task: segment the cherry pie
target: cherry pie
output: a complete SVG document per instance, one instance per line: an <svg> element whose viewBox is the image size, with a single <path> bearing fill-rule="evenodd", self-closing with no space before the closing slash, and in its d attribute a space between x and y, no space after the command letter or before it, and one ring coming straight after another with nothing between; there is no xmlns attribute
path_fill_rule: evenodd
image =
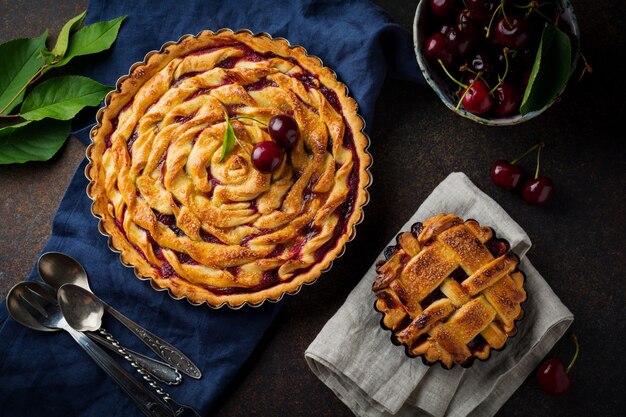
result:
<svg viewBox="0 0 626 417"><path fill-rule="evenodd" d="M408 356L422 356L425 363L440 362L449 369L455 364L470 366L475 358L484 360L489 357L491 349L502 349L508 337L516 333L515 321L524 315L520 304L526 300L523 275L518 269L519 258L510 251L507 241L496 238L492 228L480 226L475 220L464 221L454 214L439 214L413 226L411 231L398 234L397 245L385 249L385 260L377 265L377 276L373 287L377 300L374 307L383 314L381 324L392 331L392 342L405 345Z"/></svg>
<svg viewBox="0 0 626 417"><path fill-rule="evenodd" d="M334 73L300 47L291 47L286 40L240 31L223 30L216 33L208 31L165 45L160 52L149 54L144 62L132 67L129 75L119 81L117 90L107 97L107 106L98 114L99 124L93 129L87 173L91 183L88 189L102 232L110 236L110 246L120 252L123 263L134 266L138 277L151 279L154 287L169 290L174 297L215 306L228 305L232 307L279 299L283 294L295 292L302 284L314 281L342 251L362 215L361 207L368 199L366 188L371 180L367 168L372 160L365 149L368 143L355 101L347 96L346 86L338 82ZM267 127L270 118L279 115L291 116L299 126L300 138L292 149L286 149L280 165L270 173L255 169L250 157L254 144L271 140ZM221 153L228 122L232 127L236 140L231 152Z"/></svg>

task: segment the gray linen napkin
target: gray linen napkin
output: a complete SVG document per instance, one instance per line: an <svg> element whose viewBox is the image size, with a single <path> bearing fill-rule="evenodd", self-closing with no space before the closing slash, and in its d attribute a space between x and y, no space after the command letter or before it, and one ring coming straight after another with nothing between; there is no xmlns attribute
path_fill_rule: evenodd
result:
<svg viewBox="0 0 626 417"><path fill-rule="evenodd" d="M454 213L463 218L474 218L482 224L492 226L499 236L509 240L512 250L521 257L520 269L525 272L528 301L524 304L525 316L518 324L518 333L507 341L506 348L501 352L492 352L491 358L486 362L476 361L470 369L455 367L449 371L440 366L425 366L419 358L412 359L405 356L403 347L393 345L390 341L391 332L380 328L381 314L373 309L375 298L371 288L376 276L374 264L369 270L338 311L328 322L304 354L310 369L358 416L492 416L520 385L572 323L573 315L554 293L542 277L524 256L531 245L530 239L521 227L494 201L480 190L462 173L453 173L440 183L400 231L408 230L412 224L442 212Z"/></svg>

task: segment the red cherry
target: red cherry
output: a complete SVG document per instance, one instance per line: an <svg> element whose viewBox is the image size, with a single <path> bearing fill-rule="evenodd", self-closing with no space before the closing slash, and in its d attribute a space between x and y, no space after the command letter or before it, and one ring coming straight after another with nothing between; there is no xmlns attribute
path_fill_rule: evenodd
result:
<svg viewBox="0 0 626 417"><path fill-rule="evenodd" d="M448 50L452 52L453 56L461 58L464 57L475 49L478 39L478 35L474 26L465 24L466 25L459 25L452 27L446 32L445 36Z"/></svg>
<svg viewBox="0 0 626 417"><path fill-rule="evenodd" d="M494 74L494 66L490 56L484 52L478 52L469 59L468 60L468 65L471 69L477 73L480 72L486 77L489 77Z"/></svg>
<svg viewBox="0 0 626 417"><path fill-rule="evenodd" d="M286 149L293 149L295 146L299 138L299 132L298 125L294 118L287 115L279 115L271 118L268 124L268 130L271 138L283 148Z"/></svg>
<svg viewBox="0 0 626 417"><path fill-rule="evenodd" d="M522 99L522 93L517 87L509 83L504 83L495 89L494 95L496 100L496 104L494 108L494 112L499 115L504 116L518 112Z"/></svg>
<svg viewBox="0 0 626 417"><path fill-rule="evenodd" d="M466 0L465 3L470 11L473 19L477 22L484 26L488 25L494 13L497 6L496 3L499 5L501 0L493 1L495 0Z"/></svg>
<svg viewBox="0 0 626 417"><path fill-rule="evenodd" d="M424 52L425 56L431 60L436 63L438 59L441 60L445 67L449 67L453 64L454 58L447 45L445 36L440 33L435 33L428 39L425 45Z"/></svg>
<svg viewBox="0 0 626 417"><path fill-rule="evenodd" d="M478 115L489 112L493 108L494 102L492 97L489 93L489 89L483 81L479 80L475 80L472 84L469 85L462 99L463 107L469 112Z"/></svg>
<svg viewBox="0 0 626 417"><path fill-rule="evenodd" d="M263 141L255 145L252 150L251 157L252 162L256 169L264 173L268 173L274 171L280 164L283 158L284 153L280 146L274 142L270 141Z"/></svg>
<svg viewBox="0 0 626 417"><path fill-rule="evenodd" d="M576 348L575 354L566 370L561 360L554 358L549 359L542 363L537 370L536 375L537 381L545 392L552 395L560 395L567 391L571 387L572 383L569 373L579 354L580 348L577 338L573 333L570 338L574 341Z"/></svg>
<svg viewBox="0 0 626 417"><path fill-rule="evenodd" d="M508 162L504 160L497 160L492 166L490 170L491 181L497 186L509 190L513 190L519 185L523 176L523 172L520 166Z"/></svg>
<svg viewBox="0 0 626 417"><path fill-rule="evenodd" d="M571 379L565 371L565 368L561 360L554 358L545 361L538 369L536 375L538 381L544 391L552 395L561 395L571 387Z"/></svg>
<svg viewBox="0 0 626 417"><path fill-rule="evenodd" d="M526 46L530 38L529 25L527 20L522 17L509 15L506 19L504 17L499 20L496 26L496 37L499 43L512 49L520 49Z"/></svg>
<svg viewBox="0 0 626 417"><path fill-rule="evenodd" d="M553 183L549 178L540 176L535 178L527 180L522 187L522 197L528 204L539 206L545 206L551 200L553 193Z"/></svg>
<svg viewBox="0 0 626 417"><path fill-rule="evenodd" d="M445 17L450 14L451 14L455 7L455 0L430 0L430 8L433 13L434 14L440 17Z"/></svg>

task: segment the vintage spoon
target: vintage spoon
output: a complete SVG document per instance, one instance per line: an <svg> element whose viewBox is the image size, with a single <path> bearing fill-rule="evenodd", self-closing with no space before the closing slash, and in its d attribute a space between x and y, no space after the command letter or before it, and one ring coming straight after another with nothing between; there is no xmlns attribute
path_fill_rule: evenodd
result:
<svg viewBox="0 0 626 417"><path fill-rule="evenodd" d="M85 334L93 340L95 340L126 359L133 365L142 376L147 372L156 379L168 385L177 385L181 383L182 377L178 370L163 362L138 353L123 347L103 328L98 328L100 335L89 333ZM85 280L76 277L86 276L82 266L67 256L54 256L50 253L41 256L38 262L38 269L42 277L48 277L45 285L49 286L52 277L62 276L67 277L67 281L83 286L87 285ZM58 287L50 289L56 292ZM60 279L58 284L61 284Z"/></svg>
<svg viewBox="0 0 626 417"><path fill-rule="evenodd" d="M71 327L79 331L93 331L100 328L104 309L103 303L91 292L79 286L72 284L65 284L57 291L57 298L62 311L65 318ZM148 376L143 376L162 398L166 402L171 403L177 407L175 412L176 416L187 415L198 416L197 412L191 407L177 402Z"/></svg>
<svg viewBox="0 0 626 417"><path fill-rule="evenodd" d="M172 417L176 415L167 405L136 380L98 346L82 333L75 330L69 325L62 313L55 297L54 290L38 282L22 282L15 285L9 292L7 296L7 308L11 316L19 323L34 330L45 331L64 330L70 334L73 338L89 355L125 392L136 404L147 417ZM94 309L89 314L89 319L93 321L99 313Z"/></svg>
<svg viewBox="0 0 626 417"><path fill-rule="evenodd" d="M38 261L38 270L44 281L58 290L62 285L70 283L83 288L91 293L96 300L100 302L109 313L123 324L158 355L173 367L195 379L201 378L201 371L183 353L171 345L140 326L117 311L94 295L89 286L87 274L81 264L73 258L65 254L57 252L48 252L41 255Z"/></svg>

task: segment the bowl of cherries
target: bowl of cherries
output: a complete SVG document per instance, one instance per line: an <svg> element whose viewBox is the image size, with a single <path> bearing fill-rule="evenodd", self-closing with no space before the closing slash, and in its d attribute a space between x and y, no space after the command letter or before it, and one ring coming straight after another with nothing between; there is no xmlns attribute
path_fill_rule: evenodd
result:
<svg viewBox="0 0 626 417"><path fill-rule="evenodd" d="M552 105L563 92L579 58L579 30L571 3L567 0L421 0L417 8L414 24L414 39L417 61L426 80L446 106L461 116L486 125L512 125L534 118Z"/></svg>

